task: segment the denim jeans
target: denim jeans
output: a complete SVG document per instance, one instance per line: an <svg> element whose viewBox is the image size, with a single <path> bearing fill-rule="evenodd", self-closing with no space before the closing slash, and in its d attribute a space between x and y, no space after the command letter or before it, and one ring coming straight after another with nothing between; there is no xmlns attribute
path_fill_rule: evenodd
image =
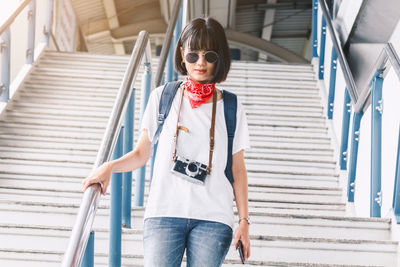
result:
<svg viewBox="0 0 400 267"><path fill-rule="evenodd" d="M183 255L186 248L187 267L216 267L221 266L229 249L232 239L232 230L229 226L222 223L202 220L170 217L159 217L155 218L147 218L144 223L144 267L177 267L181 266Z"/></svg>

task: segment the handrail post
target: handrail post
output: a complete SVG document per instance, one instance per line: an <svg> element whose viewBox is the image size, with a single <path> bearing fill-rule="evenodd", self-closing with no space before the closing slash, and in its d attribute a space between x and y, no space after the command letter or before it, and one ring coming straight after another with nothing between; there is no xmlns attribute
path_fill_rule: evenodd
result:
<svg viewBox="0 0 400 267"><path fill-rule="evenodd" d="M53 14L54 0L48 0L46 17L45 24L43 28L43 42L45 42L47 46L49 43L51 33L51 29Z"/></svg>
<svg viewBox="0 0 400 267"><path fill-rule="evenodd" d="M164 41L162 47L160 58L157 70L155 77L155 85L156 87L160 85L163 77L163 74L166 61L165 61L171 44L173 28L176 23L176 22L181 4L181 0L175 0L174 8L172 14L168 23L168 25Z"/></svg>
<svg viewBox="0 0 400 267"><path fill-rule="evenodd" d="M1 38L0 44L1 60L1 73L0 96L0 101L3 102L7 102L9 99L10 76L10 67L11 45L11 37L10 28L8 28L2 33Z"/></svg>
<svg viewBox="0 0 400 267"><path fill-rule="evenodd" d="M400 191L399 193L400 185L400 126L399 128L399 133L398 142L397 155L396 166L395 179L394 188L393 201L392 205L396 219L397 224L400 224Z"/></svg>
<svg viewBox="0 0 400 267"><path fill-rule="evenodd" d="M141 121L145 111L148 100L150 94L151 82L151 66L149 62L145 62L144 65L144 71L142 79L141 98L141 108L140 106ZM146 166L142 166L138 171L136 175L134 205L137 206L143 206L144 199L144 195L145 179Z"/></svg>
<svg viewBox="0 0 400 267"><path fill-rule="evenodd" d="M371 104L371 179L370 212L370 217L381 217L382 194L381 187L381 174L382 154L381 156L382 148L382 115L383 109L382 90L383 80L382 73L380 70L375 77L373 83L372 95Z"/></svg>
<svg viewBox="0 0 400 267"><path fill-rule="evenodd" d="M174 73L173 65L173 61L174 47L173 43L171 43L168 54L166 66L166 82L171 82L173 78L173 71Z"/></svg>
<svg viewBox="0 0 400 267"><path fill-rule="evenodd" d="M111 201L110 220L110 229L109 252L109 266L117 267L121 265L121 245L122 223L122 173L113 173L111 181L111 196L110 203ZM123 152L123 135L124 127L122 126L120 131L113 155L113 160L117 159L121 157Z"/></svg>
<svg viewBox="0 0 400 267"><path fill-rule="evenodd" d="M26 64L32 64L34 60L34 56L35 38L35 32L36 12L36 0L32 0L29 5L28 16L28 42L26 54Z"/></svg>
<svg viewBox="0 0 400 267"><path fill-rule="evenodd" d="M132 151L133 147L134 117L134 111L135 107L134 103L135 99L135 88L133 88L127 109L125 115L125 120L123 152L124 155ZM122 225L127 228L131 228L131 211L132 189L132 172L124 172L123 175L123 191L122 196L123 194L122 211Z"/></svg>
<svg viewBox="0 0 400 267"><path fill-rule="evenodd" d="M324 64L325 52L326 34L326 21L324 17L325 16L322 16L321 29L321 41L319 57L319 79L322 80L324 79Z"/></svg>
<svg viewBox="0 0 400 267"><path fill-rule="evenodd" d="M318 57L318 51L317 53L318 43L318 38L317 34L318 28L318 0L313 0L312 9L312 49L311 58Z"/></svg>
<svg viewBox="0 0 400 267"><path fill-rule="evenodd" d="M94 231L91 231L90 234L88 242L86 248L82 263L82 267L94 267Z"/></svg>
<svg viewBox="0 0 400 267"><path fill-rule="evenodd" d="M342 170L347 170L348 148L349 130L351 111L352 110L351 105L351 99L349 94L347 88L345 88L345 92L343 108L342 123L341 148L340 146L340 169Z"/></svg>
<svg viewBox="0 0 400 267"><path fill-rule="evenodd" d="M347 197L348 195L348 202L354 202L355 183L356 175L357 161L358 153L358 149L360 134L360 125L363 114L362 112L356 113L358 112L355 112L353 118L352 134L351 145L351 150L349 166L348 188Z"/></svg>
<svg viewBox="0 0 400 267"><path fill-rule="evenodd" d="M176 24L174 31L174 47L175 47L179 40L180 35L182 30L182 21L183 5L183 1L182 1L179 12ZM178 80L178 73L175 71L173 71L173 80L176 81Z"/></svg>
<svg viewBox="0 0 400 267"><path fill-rule="evenodd" d="M329 90L328 103L327 113L328 119L332 119L333 115L334 108L335 88L336 81L337 63L337 55L334 47L332 47L331 63L330 80Z"/></svg>

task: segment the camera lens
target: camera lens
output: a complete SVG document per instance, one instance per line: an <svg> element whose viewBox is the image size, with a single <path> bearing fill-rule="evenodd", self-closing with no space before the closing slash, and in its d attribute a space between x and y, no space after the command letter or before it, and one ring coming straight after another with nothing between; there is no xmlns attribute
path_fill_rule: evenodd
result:
<svg viewBox="0 0 400 267"><path fill-rule="evenodd" d="M193 163L189 163L187 167L190 172L192 173L196 173L198 171L198 167L197 165Z"/></svg>

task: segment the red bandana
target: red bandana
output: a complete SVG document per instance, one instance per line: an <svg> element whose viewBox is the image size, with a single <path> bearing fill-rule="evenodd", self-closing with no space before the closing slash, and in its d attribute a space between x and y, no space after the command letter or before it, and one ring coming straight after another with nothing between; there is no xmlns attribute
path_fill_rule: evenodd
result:
<svg viewBox="0 0 400 267"><path fill-rule="evenodd" d="M194 108L198 107L208 100L213 94L215 90L215 84L203 84L192 81L189 77L186 77L184 83L186 90L188 98L192 108Z"/></svg>

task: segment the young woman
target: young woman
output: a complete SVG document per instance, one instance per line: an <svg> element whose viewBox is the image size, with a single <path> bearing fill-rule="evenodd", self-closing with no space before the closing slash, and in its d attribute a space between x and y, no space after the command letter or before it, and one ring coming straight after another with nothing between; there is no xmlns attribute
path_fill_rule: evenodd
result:
<svg viewBox="0 0 400 267"><path fill-rule="evenodd" d="M235 232L233 245L237 248L239 239L243 245L244 259L249 258L250 254L247 176L244 159L244 150L249 147L248 128L244 110L239 101L237 106L236 125L232 154L232 169L234 182L230 183L225 174L227 158L227 135L222 94L214 85L226 79L231 63L229 48L223 28L217 21L211 18L198 18L190 22L182 32L175 51L175 68L182 74L187 76L175 95L170 111L159 138L152 181L144 218L144 261L146 267L180 266L186 249L187 267L202 266L221 266L230 247L234 224L233 199L235 199L239 217L239 224ZM150 157L151 143L157 128L157 118L160 99L163 89L162 85L152 92L142 120L142 134L134 150L121 158L104 164L83 181L83 189L94 183L102 183L104 195L110 182L111 173L131 171L143 166ZM176 169L177 160L180 165L189 162L197 162L206 168L211 167L202 183L186 173ZM210 167L208 165L210 154L209 144L213 105L216 105L214 135L215 144ZM174 138L177 131L179 136Z"/></svg>

